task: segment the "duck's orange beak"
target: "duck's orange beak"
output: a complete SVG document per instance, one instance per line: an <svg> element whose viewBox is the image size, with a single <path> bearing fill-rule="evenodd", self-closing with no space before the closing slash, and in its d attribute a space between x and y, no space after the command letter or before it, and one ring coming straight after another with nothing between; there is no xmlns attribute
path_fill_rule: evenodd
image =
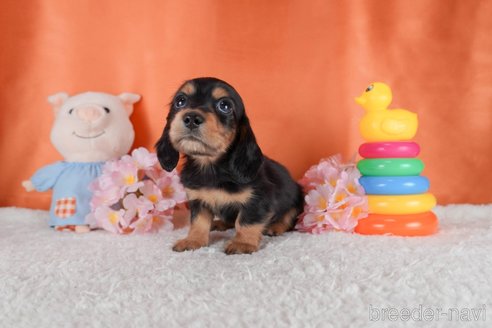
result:
<svg viewBox="0 0 492 328"><path fill-rule="evenodd" d="M356 97L355 100L356 103L362 106L363 105L365 104L366 100L364 97L360 96L361 97Z"/></svg>

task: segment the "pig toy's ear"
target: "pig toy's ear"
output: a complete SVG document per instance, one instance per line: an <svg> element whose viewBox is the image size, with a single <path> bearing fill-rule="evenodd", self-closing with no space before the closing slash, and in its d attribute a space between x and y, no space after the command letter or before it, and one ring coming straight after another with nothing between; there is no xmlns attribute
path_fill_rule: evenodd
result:
<svg viewBox="0 0 492 328"><path fill-rule="evenodd" d="M50 96L47 98L49 103L52 105L55 115L57 115L59 110L67 99L69 98L69 95L65 92L60 92Z"/></svg>
<svg viewBox="0 0 492 328"><path fill-rule="evenodd" d="M131 93L121 93L118 97L123 103L127 112L128 116L130 116L132 114L133 110L133 104L137 102L141 99L141 96L137 94Z"/></svg>

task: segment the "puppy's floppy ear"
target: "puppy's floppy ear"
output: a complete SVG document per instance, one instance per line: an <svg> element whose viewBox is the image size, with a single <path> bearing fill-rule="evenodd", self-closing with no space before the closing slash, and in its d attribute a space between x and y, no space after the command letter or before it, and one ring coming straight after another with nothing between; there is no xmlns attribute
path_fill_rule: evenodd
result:
<svg viewBox="0 0 492 328"><path fill-rule="evenodd" d="M157 154L158 159L161 165L166 171L170 172L176 167L179 160L179 154L173 146L170 139L169 133L172 120L171 111L167 118L167 123L164 129L161 137L158 141L155 146Z"/></svg>
<svg viewBox="0 0 492 328"><path fill-rule="evenodd" d="M263 155L257 143L247 117L244 117L243 121L239 124L234 148L232 150L231 159L229 164L231 170L234 174L235 179L240 183L249 183L256 177L259 169L263 162Z"/></svg>

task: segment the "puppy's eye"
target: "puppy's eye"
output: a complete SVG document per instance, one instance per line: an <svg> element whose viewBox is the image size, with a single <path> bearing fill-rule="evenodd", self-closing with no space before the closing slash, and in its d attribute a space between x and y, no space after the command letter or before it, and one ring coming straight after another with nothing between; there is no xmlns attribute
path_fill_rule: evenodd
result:
<svg viewBox="0 0 492 328"><path fill-rule="evenodd" d="M175 99L174 103L174 107L178 109L181 108L185 107L187 103L187 98L183 95L178 95Z"/></svg>
<svg viewBox="0 0 492 328"><path fill-rule="evenodd" d="M108 114L110 113L110 109L106 107L104 107L104 111Z"/></svg>
<svg viewBox="0 0 492 328"><path fill-rule="evenodd" d="M69 110L68 113L71 115L73 113L74 109L73 108Z"/></svg>
<svg viewBox="0 0 492 328"><path fill-rule="evenodd" d="M222 99L217 102L216 107L218 111L224 114L229 114L232 112L233 106L233 102L228 99Z"/></svg>

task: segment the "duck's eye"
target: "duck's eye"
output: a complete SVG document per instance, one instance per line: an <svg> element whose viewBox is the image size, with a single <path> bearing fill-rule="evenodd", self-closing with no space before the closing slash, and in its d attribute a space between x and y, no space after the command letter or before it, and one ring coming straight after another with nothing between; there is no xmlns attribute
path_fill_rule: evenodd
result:
<svg viewBox="0 0 492 328"><path fill-rule="evenodd" d="M224 99L222 99L217 102L216 107L218 111L224 114L229 114L231 113L233 108L233 104L232 101L226 98Z"/></svg>
<svg viewBox="0 0 492 328"><path fill-rule="evenodd" d="M71 115L73 113L74 109L73 108L69 110L68 113Z"/></svg>
<svg viewBox="0 0 492 328"><path fill-rule="evenodd" d="M371 91L374 87L374 85L372 84L368 86L365 91L367 92Z"/></svg>
<svg viewBox="0 0 492 328"><path fill-rule="evenodd" d="M183 94L176 96L174 103L174 107L178 109L185 107L187 103L187 99Z"/></svg>
<svg viewBox="0 0 492 328"><path fill-rule="evenodd" d="M104 107L104 111L108 114L110 113L110 109L106 107Z"/></svg>

